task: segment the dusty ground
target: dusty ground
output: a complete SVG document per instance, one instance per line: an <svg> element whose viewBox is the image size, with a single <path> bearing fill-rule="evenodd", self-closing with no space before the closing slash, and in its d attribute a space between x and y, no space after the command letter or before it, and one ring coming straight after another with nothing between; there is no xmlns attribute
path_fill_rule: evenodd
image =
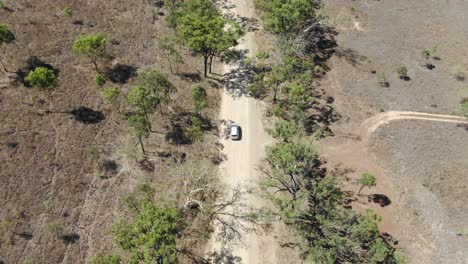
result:
<svg viewBox="0 0 468 264"><path fill-rule="evenodd" d="M466 204L468 160L467 131L455 123L436 120L409 120L399 119L378 127L368 136L361 134L364 120L382 112L395 111L411 111L447 115L461 115L459 107L461 95L467 84L456 80L450 73L454 65L467 65L467 58L459 55L468 53L467 17L468 4L462 1L359 1L327 0L327 6L331 19L336 23L338 48L330 63L330 69L321 85L335 100L334 105L343 118L332 127L337 136L319 142L330 167L338 165L353 170L350 174L352 179L364 172L370 172L378 176L378 187L363 191L367 194L382 194L389 198L391 204L381 207L375 203L368 203L365 198L354 206L360 208L371 207L384 217L381 226L399 241L410 263L468 263L467 247L468 239L465 235L456 235L466 229ZM429 60L436 67L430 70L422 66L425 62L419 52L424 48L429 48L435 44L439 44L438 59ZM410 81L400 80L395 71L401 65L407 65ZM390 87L382 87L378 84L376 73L385 72ZM418 116L422 119L438 119L437 116ZM356 190L357 186L347 187Z"/></svg>
<svg viewBox="0 0 468 264"><path fill-rule="evenodd" d="M83 263L98 250L115 249L108 228L120 217L129 217L121 202L121 198L143 182L170 182L178 179L168 177L166 169L173 166L173 158L185 156L189 160L192 153L202 154L211 159L216 159L217 151L214 145L217 136L216 127L207 134L203 152L182 143L183 139L173 136L187 125L188 113L191 109L191 87L200 80L201 59L183 52L185 64L180 67L182 75L171 75L171 80L178 89L172 107L163 117L154 114L153 126L161 133L153 133L146 142L147 148L151 153L146 171L133 161L137 151L134 139L130 136L124 116L101 99L100 92L93 80L95 74L89 62L72 54L71 47L76 37L82 34L104 33L108 41L108 47L114 58L105 65L99 66L114 80L106 82L106 86L116 86L122 89L123 96L137 80L136 75L146 68L155 67L169 74L167 62L156 50L156 38L170 32L165 26L157 8L144 1L3 1L8 9L0 9L1 21L8 24L17 37L16 43L5 48L6 52L2 57L10 70L25 70L38 64L32 65L30 58L34 56L57 71L60 81L59 86L52 96L60 113L45 113L49 106L41 93L2 76L0 92L0 220L15 219L14 232L14 242L0 243L0 263L22 263L26 260L36 263ZM102 159L108 160L115 168L100 178L90 154L93 149L98 151ZM210 109L205 113L209 118L216 119L219 97L218 90L210 88L208 92ZM90 123L76 118L68 112L87 106L97 118ZM197 248L202 246L199 239L188 243L196 253ZM176 191L161 185L157 190L159 194ZM66 16L62 10L69 5L73 13L71 17ZM60 234L52 231L51 224L62 227ZM127 110L123 106L119 108L122 113Z"/></svg>

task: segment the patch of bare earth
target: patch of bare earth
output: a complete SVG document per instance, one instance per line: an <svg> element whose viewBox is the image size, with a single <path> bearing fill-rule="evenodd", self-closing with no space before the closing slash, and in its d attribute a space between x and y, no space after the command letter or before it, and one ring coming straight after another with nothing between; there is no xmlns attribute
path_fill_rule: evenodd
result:
<svg viewBox="0 0 468 264"><path fill-rule="evenodd" d="M460 95L467 83L458 81L450 73L454 65L467 65L467 58L459 55L468 53L468 44L467 20L468 4L462 1L359 1L327 0L327 7L330 17L336 23L338 48L330 62L330 69L321 85L335 100L335 106L343 118L332 126L335 136L321 141L320 146L330 167L338 165L349 170L350 182L347 188L356 191L358 187L350 183L364 171L378 175L377 187L364 191L365 197L361 197L352 206L363 209L372 208L383 216L382 229L396 238L407 257L409 263L468 263L466 227L466 204L468 160L467 131L457 122L443 122L436 120L397 119L381 125L367 138L362 138L362 125L364 121L376 115L391 111L410 111L443 115L461 115L459 107ZM421 49L433 47L437 43L439 47L436 58L429 61L436 67L431 70L424 66L426 62L421 55ZM367 199L367 195L385 195L391 202L384 206ZM404 64L408 69L409 80L400 80L395 69ZM385 73L389 83L387 88L378 84L378 73Z"/></svg>

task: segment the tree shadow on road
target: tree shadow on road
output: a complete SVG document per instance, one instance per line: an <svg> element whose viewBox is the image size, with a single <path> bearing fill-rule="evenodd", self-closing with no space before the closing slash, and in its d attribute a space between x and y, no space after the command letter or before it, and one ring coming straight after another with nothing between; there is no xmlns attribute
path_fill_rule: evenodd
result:
<svg viewBox="0 0 468 264"><path fill-rule="evenodd" d="M240 50L240 58L238 67L225 74L222 79L222 82L227 91L231 96L235 97L248 96L248 87L253 81L254 73L253 71L246 62L248 50Z"/></svg>

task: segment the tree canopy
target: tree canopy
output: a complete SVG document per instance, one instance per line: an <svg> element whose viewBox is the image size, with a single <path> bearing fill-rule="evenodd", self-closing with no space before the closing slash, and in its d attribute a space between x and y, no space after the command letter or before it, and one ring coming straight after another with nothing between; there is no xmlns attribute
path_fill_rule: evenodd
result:
<svg viewBox="0 0 468 264"><path fill-rule="evenodd" d="M146 115L147 114L154 112L155 108L160 104L160 98L156 97L148 87L139 85L141 86L134 86L130 91L127 97L129 103L136 108L137 111L142 113Z"/></svg>
<svg viewBox="0 0 468 264"><path fill-rule="evenodd" d="M131 263L138 263L142 262L147 263L176 263L177 255L176 244L176 240L181 229L181 216L175 208L162 208L157 206L150 202L144 202L141 206L140 211L133 222L124 221L120 221L113 226L112 231L115 236L116 243L123 249L130 252Z"/></svg>
<svg viewBox="0 0 468 264"><path fill-rule="evenodd" d="M376 185L376 177L373 175L369 173L363 173L359 179L357 181L361 186L358 192L359 195L360 193L364 187L368 187L368 188L372 187Z"/></svg>
<svg viewBox="0 0 468 264"><path fill-rule="evenodd" d="M276 189L290 194L290 199L293 201L297 199L299 192L303 189L306 177L315 177L317 172L318 158L315 148L311 145L305 142L298 141L296 142L280 142L266 148L266 160L269 165L269 169L266 174L268 175L268 180L265 182L267 187Z"/></svg>
<svg viewBox="0 0 468 264"><path fill-rule="evenodd" d="M57 84L58 80L53 70L43 67L37 67L29 73L25 79L25 81L31 85L32 86L41 90L50 90L54 89Z"/></svg>
<svg viewBox="0 0 468 264"><path fill-rule="evenodd" d="M94 65L96 72L97 70L97 61L105 57L106 55L106 40L103 35L99 33L99 34L83 36L79 36L74 43L72 50L75 54L84 56L90 59Z"/></svg>
<svg viewBox="0 0 468 264"><path fill-rule="evenodd" d="M91 258L90 264L121 264L122 262L121 257L117 255L105 253L106 252L99 252Z"/></svg>
<svg viewBox="0 0 468 264"><path fill-rule="evenodd" d="M166 103L170 102L170 95L176 91L175 86L171 83L166 75L154 69L149 69L144 71L141 78L143 83L142 82L142 86L151 92L153 96L157 98L158 103Z"/></svg>
<svg viewBox="0 0 468 264"><path fill-rule="evenodd" d="M149 115L155 111L157 107L170 102L170 94L175 93L175 88L165 75L154 69L150 69L145 71L142 75L141 80L141 85L135 86L132 88L127 97L128 102L141 114L146 118L146 122L150 129L151 130Z"/></svg>
<svg viewBox="0 0 468 264"><path fill-rule="evenodd" d="M264 26L268 31L279 34L287 34L296 32L312 19L315 17L315 12L316 4L310 0L256 0L256 7L260 10L264 12L262 18L264 22Z"/></svg>
<svg viewBox="0 0 468 264"><path fill-rule="evenodd" d="M170 16L169 20L172 21L178 35L186 47L199 54L204 57L204 73L206 77L209 70L211 71L211 62L209 67L208 60L215 56L219 56L230 48L238 45L238 39L242 36L243 32L240 26L233 21L228 20L221 15L220 11L216 9L211 0L197 0L195 1L189 1L179 4L178 8L175 8Z"/></svg>

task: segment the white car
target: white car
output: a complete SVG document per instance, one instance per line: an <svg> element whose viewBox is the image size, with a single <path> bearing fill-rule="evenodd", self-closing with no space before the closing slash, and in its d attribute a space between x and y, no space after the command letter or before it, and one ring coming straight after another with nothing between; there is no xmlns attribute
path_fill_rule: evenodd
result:
<svg viewBox="0 0 468 264"><path fill-rule="evenodd" d="M241 128L238 124L234 123L233 122L230 126L230 138L233 140L240 140L241 138Z"/></svg>

